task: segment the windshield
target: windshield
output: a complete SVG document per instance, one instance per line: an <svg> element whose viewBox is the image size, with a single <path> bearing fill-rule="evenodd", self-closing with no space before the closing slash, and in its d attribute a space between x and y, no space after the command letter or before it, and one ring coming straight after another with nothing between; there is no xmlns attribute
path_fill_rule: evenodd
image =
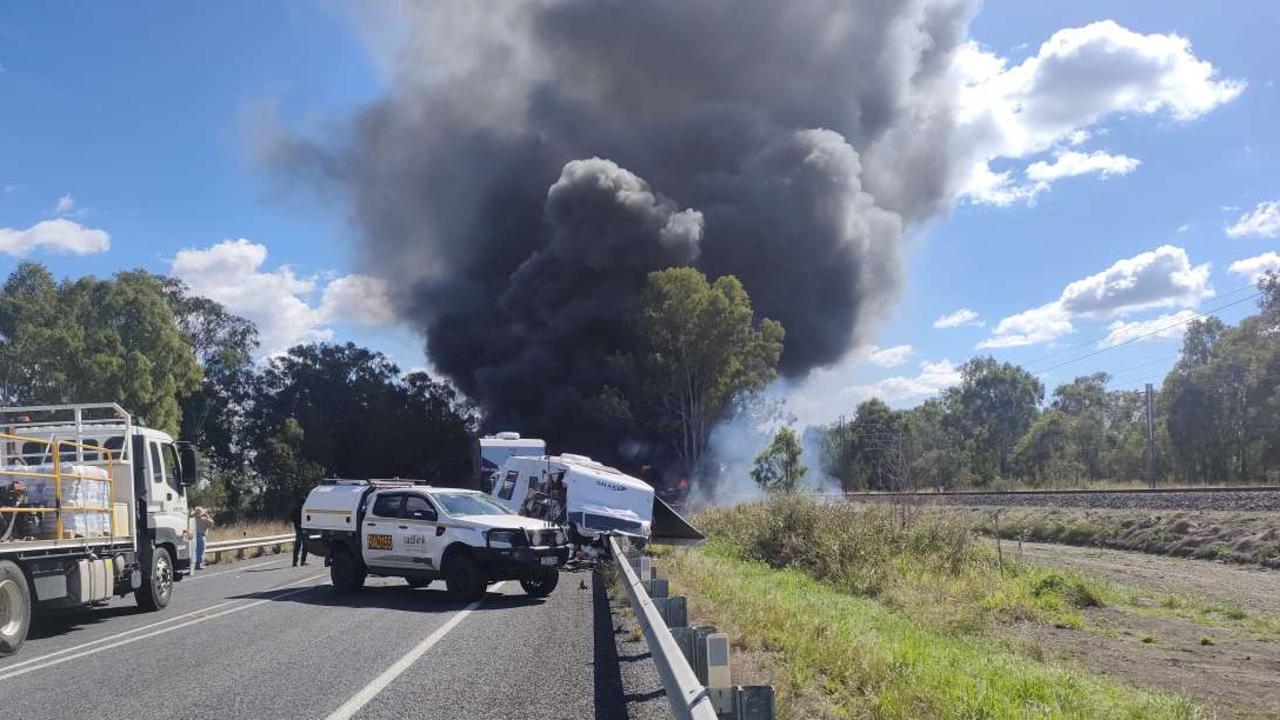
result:
<svg viewBox="0 0 1280 720"><path fill-rule="evenodd" d="M473 493L434 493L433 496L443 508L448 515L455 516L491 515L512 514L509 510L494 502L484 495Z"/></svg>

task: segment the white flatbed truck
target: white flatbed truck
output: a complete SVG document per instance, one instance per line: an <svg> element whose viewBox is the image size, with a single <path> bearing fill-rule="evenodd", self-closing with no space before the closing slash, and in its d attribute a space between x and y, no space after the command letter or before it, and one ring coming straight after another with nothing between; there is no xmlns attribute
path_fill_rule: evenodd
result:
<svg viewBox="0 0 1280 720"><path fill-rule="evenodd" d="M308 551L329 559L332 584L340 591L353 591L362 587L368 575L402 577L413 587L423 587L442 577L451 596L471 602L483 596L489 584L508 579L518 580L527 595L546 596L557 586L560 569L571 553L564 528L554 524L513 514L480 491L432 487L410 481L375 480L330 480L312 490L303 505L303 526L308 535Z"/></svg>
<svg viewBox="0 0 1280 720"><path fill-rule="evenodd" d="M194 480L197 461L194 449L157 430L138 426L124 409L113 403L0 408L0 658L17 652L27 636L33 614L46 610L90 606L133 593L142 609L159 611L169 603L174 582L190 572L192 561L186 489Z"/></svg>

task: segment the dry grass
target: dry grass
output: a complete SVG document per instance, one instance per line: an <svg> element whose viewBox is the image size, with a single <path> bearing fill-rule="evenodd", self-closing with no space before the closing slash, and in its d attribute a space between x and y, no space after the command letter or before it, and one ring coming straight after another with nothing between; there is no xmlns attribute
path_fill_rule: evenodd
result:
<svg viewBox="0 0 1280 720"><path fill-rule="evenodd" d="M218 525L211 529L207 538L211 542L290 534L294 532L292 524L287 522L279 521L249 521L224 525Z"/></svg>

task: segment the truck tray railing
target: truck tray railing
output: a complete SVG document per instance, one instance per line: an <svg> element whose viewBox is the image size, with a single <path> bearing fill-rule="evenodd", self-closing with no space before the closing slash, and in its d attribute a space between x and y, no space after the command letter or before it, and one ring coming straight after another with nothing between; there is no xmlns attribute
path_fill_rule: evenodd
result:
<svg viewBox="0 0 1280 720"><path fill-rule="evenodd" d="M52 437L40 437L0 432L0 443L4 444L0 457L0 520L0 543L20 541L25 537L16 537L20 519L24 516L54 515L54 527L41 529L40 534L53 536L38 539L59 543L70 540L112 539L117 537L114 474L114 452L101 446ZM62 459L68 447L79 460L80 467L99 467L105 470L105 478L86 474L82 469L72 472L66 471L67 463ZM53 496L36 502L29 499L24 481L39 483L43 492L45 483L53 482ZM77 519L80 533L69 537L64 522L67 516ZM99 502L87 502L88 489L96 484L101 492ZM90 517L105 518L97 530L91 528ZM65 493L69 480L77 498L69 499ZM38 452L29 452L28 447L33 444L44 449ZM32 456L38 461L35 466L26 465ZM21 452L10 452L11 446Z"/></svg>

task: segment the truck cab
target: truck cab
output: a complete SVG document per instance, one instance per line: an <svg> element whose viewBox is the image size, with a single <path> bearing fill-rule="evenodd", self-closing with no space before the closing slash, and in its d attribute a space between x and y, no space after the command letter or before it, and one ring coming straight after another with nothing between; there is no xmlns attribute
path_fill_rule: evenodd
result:
<svg viewBox="0 0 1280 720"><path fill-rule="evenodd" d="M0 657L17 651L25 638L32 612L90 605L133 593L144 610L158 610L168 605L174 583L189 571L193 563L186 487L194 482L197 459L193 448L176 442L167 433L137 425L124 409L113 403L0 408L0 590L10 622L0 623Z"/></svg>
<svg viewBox="0 0 1280 720"><path fill-rule="evenodd" d="M308 550L329 559L333 584L341 591L360 589L369 575L405 578L414 587L424 587L437 579L443 579L451 596L470 602L481 597L490 583L511 579L518 580L525 592L536 597L549 594L557 586L560 566L568 560L570 549L564 529L545 521L518 516L478 491L435 487L403 481L356 481L334 480L314 488L303 505L303 526L309 535Z"/></svg>

